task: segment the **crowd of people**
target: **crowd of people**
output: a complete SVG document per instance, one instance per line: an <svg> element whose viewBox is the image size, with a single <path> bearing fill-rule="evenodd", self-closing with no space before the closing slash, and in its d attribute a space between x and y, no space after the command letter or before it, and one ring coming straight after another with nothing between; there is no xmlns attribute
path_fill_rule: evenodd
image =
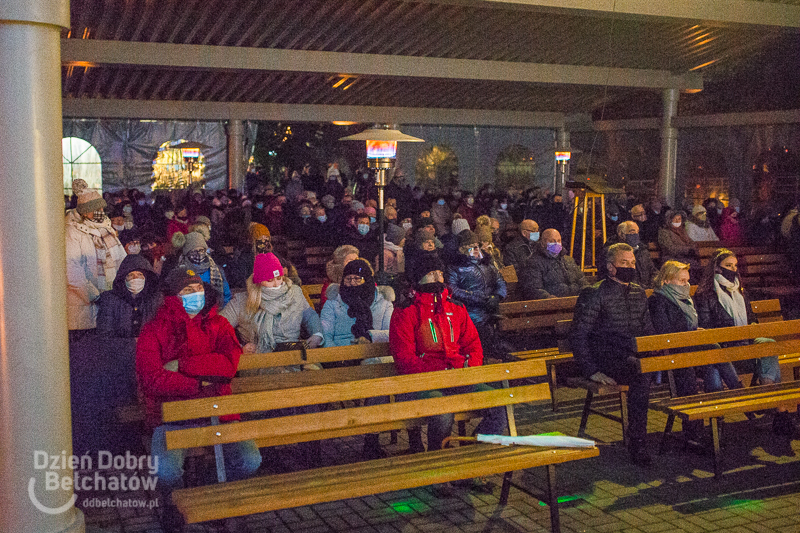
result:
<svg viewBox="0 0 800 533"><path fill-rule="evenodd" d="M630 362L633 336L746 324L753 321L734 253L721 247L705 269L700 265L697 242L719 240L735 245L754 239L800 241L800 219L795 208L782 218L745 216L735 198L726 205L714 199L673 209L654 198L641 203L631 194L609 199L606 210L608 234L598 261L599 282L591 286L568 252L574 193L555 194L537 189L500 191L488 184L476 191L411 187L399 170L386 188L385 231L379 235L376 189L368 175L348 183L333 164L323 178L308 165L275 184L257 183L249 192L196 190L147 195L135 189L100 195L80 180L73 181L73 196L65 198L70 342L77 343L87 335L136 339L136 376L152 436L152 451L159 456L159 478L167 492L181 481L183 454L166 450L164 433L173 427L162 422L159 407L165 401L228 394L242 353L268 353L292 348L302 341L310 348L387 341L400 374L483 365L484 355L504 359L510 349L496 329L500 302L507 296L504 267L514 266L522 299L579 296L570 341L584 377L602 383L629 384L630 454L636 464L650 463L644 441L651 376L637 374ZM336 248L327 267L319 314L304 294L298 271L288 259L275 253L274 236ZM679 394L696 394L699 376L707 392L742 386L732 364L686 370L676 376ZM250 476L262 462L254 443L239 443L224 452L231 478ZM429 421L428 449L437 449L453 424L452 415ZM777 361L764 359L753 370L762 384L780 381ZM506 423L502 409L486 413L479 430L502 434ZM383 456L377 435L365 438L363 453L368 459ZM788 415L774 416L776 433L789 434L795 429ZM663 266L656 270L647 247L655 242L662 251ZM419 431L408 432L411 451L425 450ZM376 274L379 255L384 258L385 272ZM700 285L694 298L689 294L689 283ZM447 390L425 392L429 396L459 392ZM644 292L648 287L656 290L648 300ZM298 371L302 368L286 367L277 371Z"/></svg>

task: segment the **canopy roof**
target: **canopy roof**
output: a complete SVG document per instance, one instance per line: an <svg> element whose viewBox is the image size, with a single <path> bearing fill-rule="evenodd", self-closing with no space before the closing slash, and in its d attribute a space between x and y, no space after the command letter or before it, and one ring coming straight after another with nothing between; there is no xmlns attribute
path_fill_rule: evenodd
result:
<svg viewBox="0 0 800 533"><path fill-rule="evenodd" d="M64 116L154 118L229 118L416 122L554 126L567 114L590 113L607 103L635 101L667 87L695 93L708 84L749 67L754 57L785 39L797 39L800 25L800 0L772 1L742 0L539 0L414 0L273 0L71 0L71 27L62 40ZM798 63L796 58L783 58L793 70Z"/></svg>

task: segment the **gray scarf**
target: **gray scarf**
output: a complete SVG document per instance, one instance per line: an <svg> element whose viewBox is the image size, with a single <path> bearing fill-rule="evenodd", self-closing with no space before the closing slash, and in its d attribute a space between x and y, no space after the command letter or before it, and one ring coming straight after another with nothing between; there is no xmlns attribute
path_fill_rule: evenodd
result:
<svg viewBox="0 0 800 533"><path fill-rule="evenodd" d="M273 352L277 342L282 342L286 340L297 340L293 332L299 329L304 308L302 304L305 300L301 290L290 290L290 283L285 283L278 287L272 288L262 287L260 307L253 317L253 322L256 326L258 353L266 353Z"/></svg>
<svg viewBox="0 0 800 533"><path fill-rule="evenodd" d="M689 332L697 329L698 325L698 315L695 307L689 293L689 286L678 286L671 284L665 284L654 291L665 297L680 308L686 318Z"/></svg>

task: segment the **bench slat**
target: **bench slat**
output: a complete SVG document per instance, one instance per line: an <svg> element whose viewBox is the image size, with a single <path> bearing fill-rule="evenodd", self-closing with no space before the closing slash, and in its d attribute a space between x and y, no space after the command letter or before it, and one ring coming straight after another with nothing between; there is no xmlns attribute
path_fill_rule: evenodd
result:
<svg viewBox="0 0 800 533"><path fill-rule="evenodd" d="M685 398L678 398L661 402L654 407L666 412L673 412L691 420L722 416L728 414L741 413L759 409L765 409L782 406L794 412L800 400L800 381L789 383L752 387L744 389L738 389L709 394L697 395Z"/></svg>
<svg viewBox="0 0 800 533"><path fill-rule="evenodd" d="M292 434L317 433L340 429L432 416L449 413L503 406L518 403L546 400L550 398L548 384L531 385L418 400L289 416L280 418L280 424L276 426L275 420L269 419L169 431L166 435L168 449L188 448L235 442L251 439L272 439Z"/></svg>
<svg viewBox="0 0 800 533"><path fill-rule="evenodd" d="M379 363L340 368L336 368L313 371L292 372L279 374L268 374L249 377L235 378L232 383L233 394L251 392L277 390L318 385L324 384L345 382L394 376L397 372L394 363Z"/></svg>
<svg viewBox="0 0 800 533"><path fill-rule="evenodd" d="M518 470L595 457L599 454L597 448L579 449L554 449L517 446L501 446L480 444L417 454L413 462L405 462L403 457L395 457L358 464L355 470L352 465L326 467L297 473L283 474L215 485L174 491L173 499L190 524L232 516L239 516L369 495L395 490L412 488L462 479L468 477L492 475L498 472ZM243 496L231 499L230 490Z"/></svg>
<svg viewBox="0 0 800 533"><path fill-rule="evenodd" d="M800 350L800 339L792 339L775 342L770 342L749 345L682 353L662 356L646 357L638 360L639 372L644 373L672 370L694 366L698 366L773 356L796 355Z"/></svg>
<svg viewBox="0 0 800 533"><path fill-rule="evenodd" d="M370 344L310 349L306 351L307 360L303 359L301 350L254 354L243 354L240 359L238 369L242 370L314 363L326 363L386 356L390 355L389 343L370 343Z"/></svg>
<svg viewBox="0 0 800 533"><path fill-rule="evenodd" d="M779 299L772 299L768 300L751 301L751 308L753 312L757 315L768 313L776 313L781 312L781 305Z"/></svg>
<svg viewBox="0 0 800 533"><path fill-rule="evenodd" d="M500 314L507 315L524 313L526 314L540 312L548 312L566 309L574 309L578 296L572 297L552 298L537 300L530 300L515 302L505 302L500 304Z"/></svg>
<svg viewBox="0 0 800 533"><path fill-rule="evenodd" d="M539 315L534 315L516 318L504 318L499 321L499 329L502 331L546 328L551 327L555 327L561 321L573 319L573 311L568 313L549 314Z"/></svg>
<svg viewBox="0 0 800 533"><path fill-rule="evenodd" d="M170 422L208 417L317 404L321 397L327 403L438 389L459 386L546 375L546 365L544 361L524 361L467 368L450 371L429 372L343 383L335 383L316 386L295 388L277 391L269 391L239 394L164 403L162 407L163 422Z"/></svg>
<svg viewBox="0 0 800 533"><path fill-rule="evenodd" d="M765 324L756 324L678 333L636 337L637 352L643 352L682 348L707 344L746 340L761 337L773 337L793 334L800 331L800 320L773 322Z"/></svg>

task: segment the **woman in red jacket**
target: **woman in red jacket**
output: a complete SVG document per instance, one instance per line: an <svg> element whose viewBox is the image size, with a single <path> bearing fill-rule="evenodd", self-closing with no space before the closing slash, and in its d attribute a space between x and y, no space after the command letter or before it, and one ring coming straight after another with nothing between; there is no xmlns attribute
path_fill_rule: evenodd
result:
<svg viewBox="0 0 800 533"><path fill-rule="evenodd" d="M165 433L170 430L190 427L192 422L163 424L160 405L164 402L232 394L230 382L236 372L242 351L232 328L226 319L217 314L216 289L205 283L191 270L176 267L165 281L165 301L153 319L143 327L137 344L136 367L139 386L146 410L146 423L153 430L151 454L157 458L158 487L167 500L164 521L170 522L178 520L168 494L181 483L185 453L183 449L167 450ZM257 470L262 458L253 440L223 445L225 463L228 480L243 479ZM227 417L222 417L222 421L238 420L238 414ZM175 523L163 524L169 530L173 530Z"/></svg>
<svg viewBox="0 0 800 533"><path fill-rule="evenodd" d="M443 264L435 254L422 254L407 270L407 276L414 289L410 305L395 309L390 324L389 339L391 352L398 370L401 374L409 374L459 368L481 366L483 362L483 352L477 331L465 308L451 300L443 278ZM440 449L443 439L450 435L454 418L453 413L428 418L428 450ZM507 416L504 408L485 409L483 418L476 429L476 433L487 434L503 434L507 426ZM401 399L421 399L469 392L491 390L487 385L480 384L473 386L429 391L413 394ZM424 451L419 431L409 430L409 439L412 452Z"/></svg>

